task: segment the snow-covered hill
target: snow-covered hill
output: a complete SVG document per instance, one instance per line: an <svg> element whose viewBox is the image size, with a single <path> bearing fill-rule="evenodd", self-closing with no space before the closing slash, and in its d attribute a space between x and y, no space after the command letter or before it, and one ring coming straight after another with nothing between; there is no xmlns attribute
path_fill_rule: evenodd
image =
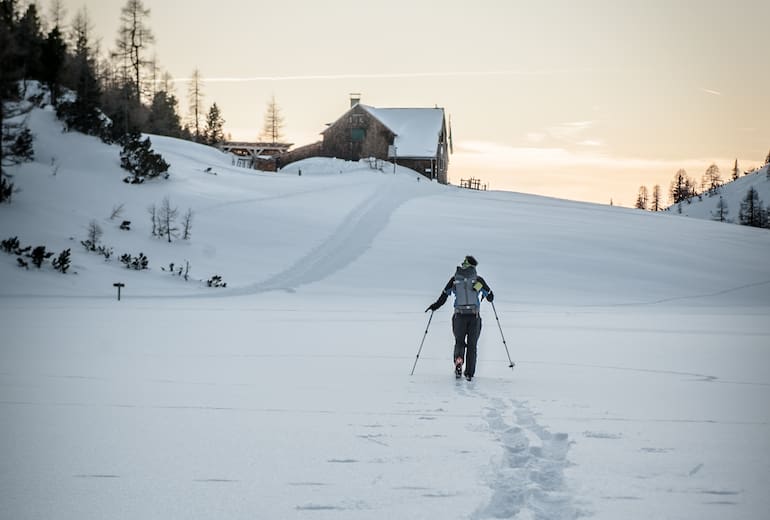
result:
<svg viewBox="0 0 770 520"><path fill-rule="evenodd" d="M669 213L697 218L713 220L719 220L718 204L721 196L727 209L725 221L738 224L741 204L745 200L750 187L755 189L765 209L770 205L770 176L768 172L770 165L765 166L753 172L727 183L713 192L696 197L687 202L674 205L665 210Z"/></svg>
<svg viewBox="0 0 770 520"><path fill-rule="evenodd" d="M770 507L770 319L770 236L766 230L506 192L477 192L431 183L409 171L313 158L273 175L235 167L230 157L210 148L151 135L153 147L171 164L170 178L137 185L123 184L117 147L62 129L50 109L37 109L29 117L35 140L35 161L12 169L18 191L11 205L0 205L0 239L17 236L23 245L44 245L50 251L72 250L73 267L64 275L50 267L21 269L14 255L0 254L0 518L538 518L761 518ZM484 302L477 379L456 382L452 373L449 303L432 315L425 313L465 254L473 254L496 295L494 309ZM192 237L169 242L152 236L149 208L167 199L182 213L193 210ZM110 262L81 246L93 221L102 229L101 243L115 250ZM116 256L142 252L149 258L149 270L126 270ZM171 263L191 265L188 282L162 269ZM219 274L228 287L211 289L204 281ZM116 301L115 282L125 283L121 301ZM507 345L517 368L508 368Z"/></svg>

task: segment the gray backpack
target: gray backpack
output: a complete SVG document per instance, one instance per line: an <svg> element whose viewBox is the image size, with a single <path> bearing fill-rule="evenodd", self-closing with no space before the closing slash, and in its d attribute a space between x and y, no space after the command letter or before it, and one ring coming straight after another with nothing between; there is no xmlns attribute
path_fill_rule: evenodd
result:
<svg viewBox="0 0 770 520"><path fill-rule="evenodd" d="M478 291L476 288L477 276L475 267L471 266L466 268L458 267L455 274L453 284L455 296L455 309L460 313L477 313L479 308Z"/></svg>

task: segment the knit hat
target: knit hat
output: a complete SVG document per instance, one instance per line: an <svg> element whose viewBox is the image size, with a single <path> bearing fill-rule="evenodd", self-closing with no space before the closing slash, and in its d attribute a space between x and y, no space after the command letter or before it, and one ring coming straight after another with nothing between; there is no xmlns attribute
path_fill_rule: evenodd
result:
<svg viewBox="0 0 770 520"><path fill-rule="evenodd" d="M478 263L476 259L472 256L471 255L467 255L464 260L463 263L463 267L473 266L474 267L478 265Z"/></svg>

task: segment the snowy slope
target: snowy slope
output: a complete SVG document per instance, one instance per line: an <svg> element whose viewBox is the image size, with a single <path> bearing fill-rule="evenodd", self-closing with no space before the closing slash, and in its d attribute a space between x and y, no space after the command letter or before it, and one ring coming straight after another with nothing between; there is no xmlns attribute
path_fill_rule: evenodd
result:
<svg viewBox="0 0 770 520"><path fill-rule="evenodd" d="M361 165L313 158L274 174L236 168L229 157L207 147L152 135L153 146L171 165L171 178L132 187L122 182L117 148L75 133L63 133L50 110L35 110L29 120L35 136L36 161L13 169L19 191L10 205L0 206L0 238L17 235L22 243L74 251L71 273L18 268L13 255L0 254L0 447L0 518L578 518L761 518L770 507L770 367L770 238L765 230L505 192L474 192L428 182L407 169L377 171ZM494 289L497 316L485 302L476 380L455 382L451 364L450 306L425 315L461 258L470 252L480 260L479 270ZM166 197L181 211L194 211L192 238L169 243L150 236L149 207ZM105 230L101 241L119 253L146 253L151 269L137 273L80 247L92 219ZM160 268L184 260L191 264L191 280L186 282ZM228 288L210 288L202 281L221 274ZM501 332L517 365L511 372ZM119 303L112 283L126 283ZM110 221L112 209L123 204L122 217ZM123 219L132 221L130 232L118 229Z"/></svg>
<svg viewBox="0 0 770 520"><path fill-rule="evenodd" d="M718 191L692 199L689 203L685 202L681 204L681 214L679 210L680 205L674 205L667 209L669 213L697 218L714 220L719 214L717 207L721 196L727 206L726 221L734 223L739 222L741 203L745 200L748 190L753 187L757 192L764 207L770 206L770 177L768 173L770 166L766 165L754 172L743 176L722 186Z"/></svg>

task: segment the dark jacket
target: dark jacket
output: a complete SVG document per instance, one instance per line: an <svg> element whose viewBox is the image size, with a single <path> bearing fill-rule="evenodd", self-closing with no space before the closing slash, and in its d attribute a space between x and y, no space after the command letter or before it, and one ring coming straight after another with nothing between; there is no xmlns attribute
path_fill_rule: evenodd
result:
<svg viewBox="0 0 770 520"><path fill-rule="evenodd" d="M486 297L488 301L492 301L494 297L492 290L486 282L481 276L475 274L475 269L472 268L475 280L474 288L477 292L478 301L477 308L480 307L481 298ZM447 300L450 295L454 293L455 289L455 281L457 274L451 277L437 300L425 310L432 310L434 311L441 307ZM463 274L465 268L458 266L457 273ZM457 300L455 300L455 305L456 307Z"/></svg>

